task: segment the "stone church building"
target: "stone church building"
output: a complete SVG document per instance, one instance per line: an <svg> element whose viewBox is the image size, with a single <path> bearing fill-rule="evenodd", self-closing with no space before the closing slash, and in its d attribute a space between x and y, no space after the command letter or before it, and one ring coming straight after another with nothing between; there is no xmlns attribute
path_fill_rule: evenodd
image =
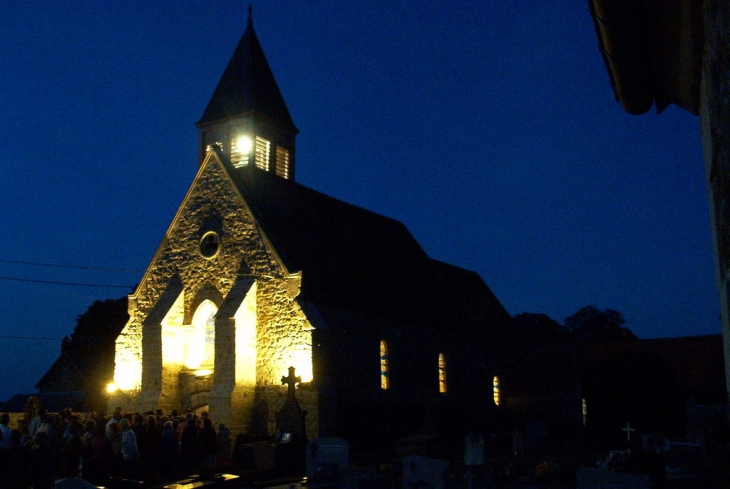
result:
<svg viewBox="0 0 730 489"><path fill-rule="evenodd" d="M296 184L296 129L258 40L249 14L247 27L199 123L199 170L136 290L128 297L130 319L116 340L114 384L117 390L110 395L109 406L138 410L204 409L234 432L273 435L288 390L281 380L291 366L300 380L295 395L306 415L306 436L346 436L355 441L367 438L392 439L413 434L446 413L453 419L472 424L487 422L499 402L499 378L508 366L503 352L513 320L477 273L430 258L402 223Z"/></svg>

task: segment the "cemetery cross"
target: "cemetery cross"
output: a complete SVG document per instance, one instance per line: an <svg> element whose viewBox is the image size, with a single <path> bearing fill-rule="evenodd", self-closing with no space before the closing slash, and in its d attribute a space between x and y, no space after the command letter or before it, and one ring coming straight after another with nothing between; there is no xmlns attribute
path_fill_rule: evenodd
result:
<svg viewBox="0 0 730 489"><path fill-rule="evenodd" d="M631 433L635 431L635 429L631 428L629 422L627 422L625 428L622 428L622 431L625 431L627 435L627 441L630 446L631 443Z"/></svg>
<svg viewBox="0 0 730 489"><path fill-rule="evenodd" d="M301 377L295 375L295 367L291 366L288 368L289 376L282 376L281 382L288 385L288 391L287 400L296 402L295 399L295 388L296 384L301 383Z"/></svg>

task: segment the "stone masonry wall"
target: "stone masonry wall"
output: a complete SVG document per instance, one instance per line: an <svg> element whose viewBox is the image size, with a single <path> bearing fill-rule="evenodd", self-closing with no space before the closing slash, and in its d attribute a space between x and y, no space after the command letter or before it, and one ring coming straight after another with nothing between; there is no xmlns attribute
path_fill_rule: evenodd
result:
<svg viewBox="0 0 730 489"><path fill-rule="evenodd" d="M135 294L130 297L130 319L117 341L117 369L142 364L138 386L141 390L137 410L161 408L167 411L176 408L177 396L167 397L162 386L176 382L181 369L163 365L159 325L142 325L171 282L177 276L183 284L185 324L190 324L193 313L202 300L209 297L219 307L239 277L254 277L256 281L256 387L279 386L289 364L308 351L311 359L311 327L295 301L292 291L292 278L262 233L253 216L215 155L211 153L210 160L204 164ZM230 413L240 407L249 412L252 408L251 398L253 387L237 386L228 398L214 397L211 401L211 415L216 422L224 422L232 428L244 429L247 423L240 421L231 426ZM200 240L207 231L215 231L220 237L220 249L215 257L206 260L199 252ZM216 387L216 377L228 383L235 372L227 371L235 367L235 362L225 361L213 375L214 392L231 392L230 385ZM128 391L109 402L114 405L124 400L135 402ZM278 396L267 396L270 408L279 408ZM303 408L316 413L316 399L310 399ZM218 419L216 410L225 418Z"/></svg>

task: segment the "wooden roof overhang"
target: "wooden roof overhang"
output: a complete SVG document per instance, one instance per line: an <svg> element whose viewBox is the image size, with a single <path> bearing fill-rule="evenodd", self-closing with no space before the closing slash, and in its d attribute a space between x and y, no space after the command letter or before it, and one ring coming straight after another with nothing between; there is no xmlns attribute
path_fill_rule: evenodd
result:
<svg viewBox="0 0 730 489"><path fill-rule="evenodd" d="M644 114L655 104L658 113L673 103L696 115L699 113L699 98L704 35L703 22L704 0L588 0L601 53L605 62L616 98L629 114Z"/></svg>

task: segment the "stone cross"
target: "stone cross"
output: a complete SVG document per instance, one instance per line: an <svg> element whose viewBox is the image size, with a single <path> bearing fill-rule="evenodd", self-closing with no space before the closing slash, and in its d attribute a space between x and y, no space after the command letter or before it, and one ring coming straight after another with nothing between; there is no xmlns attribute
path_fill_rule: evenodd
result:
<svg viewBox="0 0 730 489"><path fill-rule="evenodd" d="M301 383L301 377L295 376L295 367L291 366L288 368L289 376L282 376L281 380L282 384L288 384L288 390L287 401L295 401L295 388L296 384Z"/></svg>
<svg viewBox="0 0 730 489"><path fill-rule="evenodd" d="M635 431L635 429L631 428L629 422L627 422L625 428L622 428L622 431L625 431L627 435L627 441L629 444L630 446L631 442L631 433Z"/></svg>

